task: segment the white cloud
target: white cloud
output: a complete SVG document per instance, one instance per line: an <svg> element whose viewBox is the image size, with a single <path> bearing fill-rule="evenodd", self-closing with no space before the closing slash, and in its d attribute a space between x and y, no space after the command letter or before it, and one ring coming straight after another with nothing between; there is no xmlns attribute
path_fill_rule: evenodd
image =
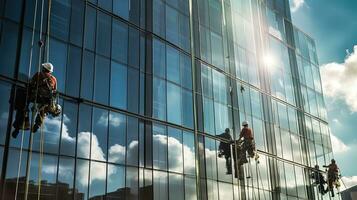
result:
<svg viewBox="0 0 357 200"><path fill-rule="evenodd" d="M357 112L357 52L357 44L354 47L354 52L346 57L344 63L334 63L336 62L326 64L321 67L321 73L322 83L325 95L332 98L334 100L343 100L352 112Z"/></svg>
<svg viewBox="0 0 357 200"><path fill-rule="evenodd" d="M342 177L342 181L343 181L342 185L341 190L344 190L356 185L357 185L357 176L351 176L347 177Z"/></svg>
<svg viewBox="0 0 357 200"><path fill-rule="evenodd" d="M331 136L331 144L333 148L334 146L333 150L335 154L338 154L347 152L349 149L349 147L345 144L338 138L334 135L333 134L329 135Z"/></svg>
<svg viewBox="0 0 357 200"><path fill-rule="evenodd" d="M305 1L304 3L304 0L291 0L291 11L294 12L295 12L304 5Z"/></svg>

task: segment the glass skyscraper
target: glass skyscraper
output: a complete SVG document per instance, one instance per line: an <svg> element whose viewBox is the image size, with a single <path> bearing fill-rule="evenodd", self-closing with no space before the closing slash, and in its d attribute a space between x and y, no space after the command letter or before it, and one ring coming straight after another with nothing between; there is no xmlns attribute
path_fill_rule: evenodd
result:
<svg viewBox="0 0 357 200"><path fill-rule="evenodd" d="M299 199L330 199L328 194L323 196L318 193L310 177L311 170L317 164L327 164L333 156L314 40L292 25L288 0L0 0L0 185L1 199L24 199L26 193L29 199L67 200L98 199L190 200ZM37 70L39 64L46 61L47 55L54 68L54 74L57 78L61 104L63 111L60 117L47 117L41 130L33 134L32 152L30 151L30 131L21 132L16 139L11 137L12 123L15 117L14 102L18 88L24 88L27 81ZM238 139L242 121L248 121L253 130L257 149L260 156L258 164L254 159L240 167L234 167L236 161L226 162L227 157L219 156L219 145L230 142L219 136L228 127L234 140ZM43 49L37 46L41 33L45 42ZM233 172L228 174L226 163L231 165ZM28 192L24 192L28 182Z"/></svg>

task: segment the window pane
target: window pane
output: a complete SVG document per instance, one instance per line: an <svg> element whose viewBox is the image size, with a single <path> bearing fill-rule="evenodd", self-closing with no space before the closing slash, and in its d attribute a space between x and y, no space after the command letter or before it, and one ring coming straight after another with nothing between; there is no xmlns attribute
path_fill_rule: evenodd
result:
<svg viewBox="0 0 357 200"><path fill-rule="evenodd" d="M182 78L181 82L182 86L188 89L192 90L192 73L191 68L192 68L191 64L191 60L190 57L185 55L186 54L181 54L180 59L181 77Z"/></svg>
<svg viewBox="0 0 357 200"><path fill-rule="evenodd" d="M59 161L57 189L58 188L57 198L60 199L72 199L73 194L71 190L73 189L74 173L74 159L70 158L62 157L60 157Z"/></svg>
<svg viewBox="0 0 357 200"><path fill-rule="evenodd" d="M139 177L138 176L138 168L131 167L127 167L126 176L126 189L127 187L126 194L126 199L130 200L134 200L138 199L138 186L139 188L138 181Z"/></svg>
<svg viewBox="0 0 357 200"><path fill-rule="evenodd" d="M165 65L166 57L165 48L165 44L156 39L154 39L153 42L153 74L160 77L165 78L166 73L165 70L166 70Z"/></svg>
<svg viewBox="0 0 357 200"><path fill-rule="evenodd" d="M64 101L63 110L62 124L61 139L61 154L67 155L74 156L75 152L76 139L77 133L77 116L78 108L77 104L73 103L69 101Z"/></svg>
<svg viewBox="0 0 357 200"><path fill-rule="evenodd" d="M93 120L92 124L93 126L91 142L91 159L102 161L105 161L107 157L107 145L108 115L108 111L102 109L94 108L93 111Z"/></svg>
<svg viewBox="0 0 357 200"><path fill-rule="evenodd" d="M78 128L77 155L79 157L85 158L89 158L90 146L91 123L92 109L90 106L81 104L79 108L79 121Z"/></svg>
<svg viewBox="0 0 357 200"><path fill-rule="evenodd" d="M229 114L227 106L215 102L214 104L215 108L215 121L216 131L217 135L219 133L225 132L223 131L228 127L230 127L229 118Z"/></svg>
<svg viewBox="0 0 357 200"><path fill-rule="evenodd" d="M193 133L184 131L183 134L183 144L184 162L184 173L187 174L194 175L194 177L196 173L195 168L195 148L194 137Z"/></svg>
<svg viewBox="0 0 357 200"><path fill-rule="evenodd" d="M164 38L165 38L165 32L166 34L165 27L165 3L160 0L153 0L153 32L159 35Z"/></svg>
<svg viewBox="0 0 357 200"><path fill-rule="evenodd" d="M203 105L204 123L204 131L208 133L213 134L215 133L215 125L214 116L213 101L210 99L204 97L203 100Z"/></svg>
<svg viewBox="0 0 357 200"><path fill-rule="evenodd" d="M196 182L196 179L195 178L185 177L185 199L188 200L197 200Z"/></svg>
<svg viewBox="0 0 357 200"><path fill-rule="evenodd" d="M167 40L177 45L179 44L179 26L178 28L179 20L179 16L178 12L174 9L168 6L166 6L166 36Z"/></svg>
<svg viewBox="0 0 357 200"><path fill-rule="evenodd" d="M155 200L167 200L168 198L168 180L168 176L166 172L156 171L154 171L153 174L153 181L154 195L153 195Z"/></svg>
<svg viewBox="0 0 357 200"><path fill-rule="evenodd" d="M69 45L68 61L66 79L66 94L70 95L71 96L78 97L79 93L79 87L80 85L78 83L80 79L81 64L81 60L82 54L81 49L77 47L71 45L70 47Z"/></svg>
<svg viewBox="0 0 357 200"><path fill-rule="evenodd" d="M108 104L109 92L109 81L108 79L110 71L110 61L106 58L100 56L96 56L95 78L94 93L94 100L105 105Z"/></svg>
<svg viewBox="0 0 357 200"><path fill-rule="evenodd" d="M77 159L76 170L76 180L75 184L76 188L75 192L76 192L75 196L78 197L83 197L83 199L87 199L88 197L88 187L89 169L89 161ZM99 175L102 171L97 171ZM93 181L93 178L92 179Z"/></svg>
<svg viewBox="0 0 357 200"><path fill-rule="evenodd" d="M213 179L215 180L217 179L217 175L216 152L215 140L214 140L207 137L205 139L205 147L206 165L206 172L207 178Z"/></svg>
<svg viewBox="0 0 357 200"><path fill-rule="evenodd" d="M65 41L68 41L70 20L71 8L71 2L68 0L54 0L51 7L51 24L50 29L51 27L50 34L54 36Z"/></svg>
<svg viewBox="0 0 357 200"><path fill-rule="evenodd" d="M5 76L12 77L14 76L15 68L16 55L18 36L18 27L16 24L6 21L0 23L2 23L1 35L0 52L2 52L0 55L0 74ZM27 70L26 73L27 75Z"/></svg>
<svg viewBox="0 0 357 200"><path fill-rule="evenodd" d="M182 100L181 92L181 88L173 84L168 82L167 85L167 107L168 121L173 123L181 125L182 123L182 109L181 98Z"/></svg>
<svg viewBox="0 0 357 200"><path fill-rule="evenodd" d="M110 85L111 83L110 98L110 103L111 105L122 109L126 109L127 107L127 67L121 64L115 63L117 62L112 62L111 65L111 78Z"/></svg>
<svg viewBox="0 0 357 200"><path fill-rule="evenodd" d="M127 101L128 107L128 111L136 113L140 112L139 111L139 104L140 98L139 94L140 80L140 75L139 70L128 67L128 91L128 97Z"/></svg>
<svg viewBox="0 0 357 200"><path fill-rule="evenodd" d="M233 189L232 184L224 183L223 182L219 182L219 199L224 200L233 200Z"/></svg>
<svg viewBox="0 0 357 200"><path fill-rule="evenodd" d="M226 78L224 74L220 73L215 70L213 70L213 85L214 99L222 103L227 103L227 94L228 90L226 80Z"/></svg>
<svg viewBox="0 0 357 200"><path fill-rule="evenodd" d="M92 161L90 164L90 177L89 194L89 198L98 197L99 195L99 199L103 199L106 192L105 190L106 186L106 165L105 163L95 162Z"/></svg>
<svg viewBox="0 0 357 200"><path fill-rule="evenodd" d="M98 13L97 30L97 35L96 52L102 55L109 57L110 55L110 48L107 48L110 46L111 42L111 17L101 12Z"/></svg>
<svg viewBox="0 0 357 200"><path fill-rule="evenodd" d="M164 126L153 124L153 168L156 169L166 170L167 168L167 138L166 127Z"/></svg>
<svg viewBox="0 0 357 200"><path fill-rule="evenodd" d="M96 33L96 22L97 14L95 9L90 6L88 6L86 7L85 32L85 44L84 42L85 48L92 50L94 52Z"/></svg>
<svg viewBox="0 0 357 200"><path fill-rule="evenodd" d="M127 25L115 19L113 19L112 39L112 49L111 51L112 55L112 59L125 63L127 63L128 55L127 50L128 52L128 29ZM115 0L114 3L117 2L123 2L128 0L123 0L117 1Z"/></svg>
<svg viewBox="0 0 357 200"><path fill-rule="evenodd" d="M292 160L292 150L290 137L290 133L284 130L282 130L281 133L281 137L283 153L283 157L286 159Z"/></svg>
<svg viewBox="0 0 357 200"><path fill-rule="evenodd" d="M212 90L213 86L212 85L212 70L207 66L203 64L202 63L201 71L202 69L201 73L202 91L203 95L207 96L208 97L213 97Z"/></svg>
<svg viewBox="0 0 357 200"><path fill-rule="evenodd" d="M119 0L121 1L114 0L113 3L113 10L114 14L118 15L123 18L127 20L128 20L129 14L130 5L129 4L129 0Z"/></svg>
<svg viewBox="0 0 357 200"><path fill-rule="evenodd" d="M84 2L80 0L72 0L72 10L71 15L70 34L70 42L79 46L82 46L82 40L84 20Z"/></svg>
<svg viewBox="0 0 357 200"><path fill-rule="evenodd" d="M138 135L139 129L138 120L137 118L129 117L128 118L127 139L127 165L139 166L138 165L138 161L139 153L138 155L139 149L139 133Z"/></svg>
<svg viewBox="0 0 357 200"><path fill-rule="evenodd" d="M166 118L166 86L165 81L154 77L153 80L153 117L158 119L165 120Z"/></svg>
<svg viewBox="0 0 357 200"><path fill-rule="evenodd" d="M223 52L222 40L221 36L218 35L212 32L211 31L211 35L212 49L212 64L218 67L219 68L223 69L224 65Z"/></svg>
<svg viewBox="0 0 357 200"><path fill-rule="evenodd" d="M67 46L66 44L54 39L51 39L50 43L49 56L49 61L53 64L54 68L53 76L54 75L56 77L57 81L57 87L58 91L63 92L65 92L66 67L67 55Z"/></svg>
<svg viewBox="0 0 357 200"><path fill-rule="evenodd" d="M170 173L169 178L169 199L172 200L180 200L184 199L184 190L183 181L183 177L182 175L178 175L176 174Z"/></svg>
<svg viewBox="0 0 357 200"><path fill-rule="evenodd" d="M126 131L127 121L126 116L118 113L112 112L110 112L109 119L109 126L108 155L108 161L121 164L125 164L126 138Z"/></svg>
<svg viewBox="0 0 357 200"><path fill-rule="evenodd" d="M183 125L190 128L193 128L193 102L192 104L193 100L192 94L191 92L184 89L182 89L182 102L183 108L182 106L183 121Z"/></svg>
<svg viewBox="0 0 357 200"><path fill-rule="evenodd" d="M81 97L88 99L88 100L92 100L93 96L93 88L94 80L93 82L94 74L94 54L88 51L85 51L83 57L82 72L81 91Z"/></svg>
<svg viewBox="0 0 357 200"><path fill-rule="evenodd" d="M217 182L214 180L207 180L207 186L208 196L208 200L215 200L219 199L218 194L218 189Z"/></svg>
<svg viewBox="0 0 357 200"><path fill-rule="evenodd" d="M15 195L14 184L13 180L17 180L16 179L19 173L19 177L25 177L26 175L26 171L27 153L26 151L22 152L20 171L18 173L18 169L20 157L20 151L11 149L10 148L8 156L12 159L8 159L6 169L5 180L5 184L4 189L5 199L15 199ZM25 179L19 179L19 187L25 187ZM18 193L17 198L22 198L23 194Z"/></svg>
<svg viewBox="0 0 357 200"><path fill-rule="evenodd" d="M176 83L179 84L181 83L180 76L180 56L178 50L175 49L175 48L168 46L166 48L167 62L166 67L167 65L167 79Z"/></svg>
<svg viewBox="0 0 357 200"><path fill-rule="evenodd" d="M107 182L108 180L107 187L107 198L112 199L123 199L126 197L125 196L124 192L117 192L120 191L124 191L125 189L125 168L126 167L109 164L108 165L108 177Z"/></svg>
<svg viewBox="0 0 357 200"><path fill-rule="evenodd" d="M168 163L169 171L180 173L183 173L183 160L182 141L182 131L178 129L170 128L169 126L168 131Z"/></svg>
<svg viewBox="0 0 357 200"><path fill-rule="evenodd" d="M140 33L137 29L131 28L129 28L129 46L130 48L128 50L128 63L129 65L134 67L139 68L140 48Z"/></svg>

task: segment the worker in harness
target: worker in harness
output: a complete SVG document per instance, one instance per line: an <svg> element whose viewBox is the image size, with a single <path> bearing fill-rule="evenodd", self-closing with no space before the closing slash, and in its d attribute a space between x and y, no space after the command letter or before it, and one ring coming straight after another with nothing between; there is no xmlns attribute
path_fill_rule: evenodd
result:
<svg viewBox="0 0 357 200"><path fill-rule="evenodd" d="M248 162L246 155L246 152L248 152L248 155L252 158L256 157L256 159L258 158L256 155L255 151L255 146L253 134L252 129L251 130L248 126L248 122L247 121L243 121L242 125L243 127L240 133L240 136L238 141L241 141L243 138L242 150L240 151L240 155L239 157L240 163L244 163L243 164Z"/></svg>
<svg viewBox="0 0 357 200"><path fill-rule="evenodd" d="M43 63L41 72L37 72L31 79L28 88L28 102L25 102L25 106L22 110L18 109L16 114L15 121L13 125L15 129L12 134L15 139L21 129L28 130L30 125L29 126L28 107L30 102L34 103L32 111L37 113L35 120L35 123L32 128L32 132L37 132L38 128L42 126L44 119L47 114L51 114L53 117L58 116L61 112L61 106L57 104L56 100L57 90L57 82L56 78L52 75L53 69L53 65L50 63ZM17 103L15 100L15 104Z"/></svg>
<svg viewBox="0 0 357 200"><path fill-rule="evenodd" d="M230 134L230 129L228 128L226 128L224 133L223 133L217 136L220 137L224 139L229 141L230 142L225 142L221 141L219 145L219 148L218 157L220 157L220 158L224 156L226 163L226 167L227 171L226 174L232 174L232 169L231 148L232 138Z"/></svg>
<svg viewBox="0 0 357 200"><path fill-rule="evenodd" d="M328 191L329 190L325 189L325 184L327 183L324 177L320 171L319 170L319 165L315 165L315 170L311 173L310 178L314 180L314 185L315 183L318 187L318 191L323 195L327 193Z"/></svg>
<svg viewBox="0 0 357 200"><path fill-rule="evenodd" d="M332 198L333 196L334 198L334 194L333 185L339 186L338 179L339 176L338 175L339 169L337 165L335 160L333 159L332 159L330 164L326 166L327 165L322 166L329 169L327 169L328 179L328 189L330 190Z"/></svg>

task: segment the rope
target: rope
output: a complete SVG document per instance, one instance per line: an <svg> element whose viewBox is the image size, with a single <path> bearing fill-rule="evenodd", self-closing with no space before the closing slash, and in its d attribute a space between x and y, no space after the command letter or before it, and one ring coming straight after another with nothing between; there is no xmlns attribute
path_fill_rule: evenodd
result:
<svg viewBox="0 0 357 200"><path fill-rule="evenodd" d="M42 173L42 167L43 153L44 145L44 141L43 126L41 126L40 144L40 157L39 162L38 177L39 175L38 180L39 180L38 191L37 199L40 200L41 185Z"/></svg>
<svg viewBox="0 0 357 200"><path fill-rule="evenodd" d="M37 80L34 104L33 106L34 110L32 112L31 124L30 137L30 141L29 154L27 162L26 175L26 183L25 188L24 199L26 200L28 199L29 185L30 169L32 156L33 140L33 134L32 128L34 124L35 113L36 114L38 114L37 101L39 80L39 76L37 76ZM43 18L44 4L44 0L42 0L41 5L41 15L39 37L41 43L42 41ZM37 72L40 72L40 69L42 57L41 51L42 47L42 44L40 44L39 51L39 60L38 58L39 63ZM41 184L39 181L39 185Z"/></svg>
<svg viewBox="0 0 357 200"><path fill-rule="evenodd" d="M32 65L33 52L34 42L35 28L36 26L37 16L38 0L36 0L35 3L33 22L33 24L32 29L33 27L32 34L31 42L30 53L29 64L27 81L26 94L26 105L28 101L28 99L29 87L28 87L30 80L31 71ZM17 200L18 189L19 183L19 178L21 169L22 161L23 146L24 140L24 130L23 128L22 132L20 148L19 162L18 167L18 171L16 180L15 199L16 200ZM24 121L26 116L24 116L23 121Z"/></svg>
<svg viewBox="0 0 357 200"><path fill-rule="evenodd" d="M40 155L39 162L38 177L38 181L39 183L38 188L38 192L37 199L40 200L41 195L40 194L41 190L42 174L42 169L44 150L44 133L43 126L41 123L41 127L40 144ZM48 5L48 14L47 23L46 44L47 46L45 47L46 55L46 62L50 61L49 60L49 47L50 41L49 37L50 33L50 27L51 9L51 5L52 1L50 0L49 0ZM38 88L38 83L37 86ZM43 107L42 109L44 109ZM43 110L42 112L44 112Z"/></svg>

